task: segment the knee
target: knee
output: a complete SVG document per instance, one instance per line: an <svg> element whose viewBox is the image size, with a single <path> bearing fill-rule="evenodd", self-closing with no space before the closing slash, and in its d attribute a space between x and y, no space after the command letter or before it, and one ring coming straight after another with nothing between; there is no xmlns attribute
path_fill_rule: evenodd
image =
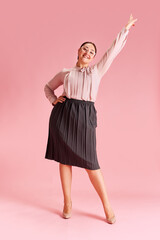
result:
<svg viewBox="0 0 160 240"><path fill-rule="evenodd" d="M92 170L90 169L86 169L85 167L86 172L89 174L95 174L101 170L99 169Z"/></svg>

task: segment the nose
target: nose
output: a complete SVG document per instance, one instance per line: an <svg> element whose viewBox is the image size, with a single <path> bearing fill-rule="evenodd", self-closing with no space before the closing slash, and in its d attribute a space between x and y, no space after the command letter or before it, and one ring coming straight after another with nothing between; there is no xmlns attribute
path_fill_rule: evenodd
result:
<svg viewBox="0 0 160 240"><path fill-rule="evenodd" d="M86 52L89 52L89 49L87 49Z"/></svg>
<svg viewBox="0 0 160 240"><path fill-rule="evenodd" d="M85 52L87 55L90 55L89 49L86 49Z"/></svg>

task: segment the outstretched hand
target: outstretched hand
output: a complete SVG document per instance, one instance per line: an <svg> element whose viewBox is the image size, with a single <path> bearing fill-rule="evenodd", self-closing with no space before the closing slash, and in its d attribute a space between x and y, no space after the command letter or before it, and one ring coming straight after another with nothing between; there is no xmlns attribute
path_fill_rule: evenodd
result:
<svg viewBox="0 0 160 240"><path fill-rule="evenodd" d="M133 18L132 14L131 14L128 22L125 27L128 31L131 27L131 26L135 26L135 24L134 24L137 20L138 19L133 19Z"/></svg>

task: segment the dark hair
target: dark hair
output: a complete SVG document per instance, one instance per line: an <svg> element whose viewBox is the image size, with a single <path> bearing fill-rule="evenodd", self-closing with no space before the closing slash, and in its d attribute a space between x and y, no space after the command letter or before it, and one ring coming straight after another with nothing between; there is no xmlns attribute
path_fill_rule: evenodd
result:
<svg viewBox="0 0 160 240"><path fill-rule="evenodd" d="M83 42L80 47L80 48L84 45L88 43L92 44L94 46L95 50L95 54L96 56L97 50L96 46L93 42L87 41L85 42ZM78 60L78 57L77 58Z"/></svg>

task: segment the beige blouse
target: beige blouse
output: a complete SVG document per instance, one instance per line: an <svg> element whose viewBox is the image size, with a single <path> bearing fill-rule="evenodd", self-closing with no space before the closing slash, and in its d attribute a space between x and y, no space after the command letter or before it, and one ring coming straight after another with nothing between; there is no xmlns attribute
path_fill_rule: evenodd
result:
<svg viewBox="0 0 160 240"><path fill-rule="evenodd" d="M111 64L115 58L117 56L124 46L127 40L127 36L129 32L129 30L124 27L123 27L121 31L120 31L115 39L112 43L110 47L104 54L100 60L100 61L93 65L92 66L84 67L83 68L75 66L71 68L64 68L53 77L44 87L44 91L47 98L50 102L52 104L57 98L54 91L56 89L61 85L63 84L63 91L62 96L66 96L69 98L73 98L81 100L91 101L95 102L98 90L99 85L102 78L109 68Z"/></svg>

